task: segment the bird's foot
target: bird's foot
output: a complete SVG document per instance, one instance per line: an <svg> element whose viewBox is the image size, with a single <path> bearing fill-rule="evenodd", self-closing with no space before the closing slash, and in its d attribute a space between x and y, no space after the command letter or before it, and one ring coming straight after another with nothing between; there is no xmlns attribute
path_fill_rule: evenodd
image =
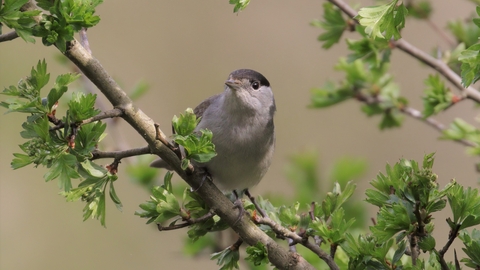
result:
<svg viewBox="0 0 480 270"><path fill-rule="evenodd" d="M233 193L235 197L234 205L233 209L238 209L239 211L238 217L237 218L233 225L235 226L241 219L245 213L245 208L243 207L243 203L236 190L234 190Z"/></svg>
<svg viewBox="0 0 480 270"><path fill-rule="evenodd" d="M207 178L208 179L211 181L213 181L213 180L209 172L204 168L200 167L199 169L200 169L202 174L203 174L201 181L198 187L192 190L194 192L198 191L203 185L203 184Z"/></svg>

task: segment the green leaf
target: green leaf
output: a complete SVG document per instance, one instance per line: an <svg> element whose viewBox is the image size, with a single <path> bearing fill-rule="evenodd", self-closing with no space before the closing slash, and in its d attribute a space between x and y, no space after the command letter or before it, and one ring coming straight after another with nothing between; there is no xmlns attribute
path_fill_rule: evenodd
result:
<svg viewBox="0 0 480 270"><path fill-rule="evenodd" d="M150 87L150 85L145 81L141 81L137 83L132 91L129 95L133 102L137 100L146 93L147 93Z"/></svg>
<svg viewBox="0 0 480 270"><path fill-rule="evenodd" d="M198 120L192 109L191 108L187 108L184 114L180 114L180 117L174 116L172 120L172 125L175 131L175 134L178 135L183 136L187 136L194 132L194 131L196 127L200 121L199 117Z"/></svg>
<svg viewBox="0 0 480 270"><path fill-rule="evenodd" d="M424 91L424 97L422 97L424 105L423 116L425 118L438 113L444 110L453 104L453 98L454 96L451 92L440 79L439 74L433 76L431 75L424 81L427 87Z"/></svg>
<svg viewBox="0 0 480 270"><path fill-rule="evenodd" d="M435 248L436 242L432 235L428 234L428 235L422 238L421 239L418 243L419 247L421 248L423 252L430 252L434 250Z"/></svg>
<svg viewBox="0 0 480 270"><path fill-rule="evenodd" d="M119 198L116 193L114 186L113 181L110 181L110 183L109 194L111 199L114 203L118 210L122 211L122 204Z"/></svg>
<svg viewBox="0 0 480 270"><path fill-rule="evenodd" d="M323 17L323 21L316 20L310 23L312 25L321 28L326 31L317 38L325 43L321 46L326 49L327 49L339 41L343 33L347 27L347 23L343 17L341 11L331 3L324 3L323 7L324 13Z"/></svg>
<svg viewBox="0 0 480 270"><path fill-rule="evenodd" d="M351 98L355 95L352 88L343 88L336 86L333 82L328 82L321 88L313 88L311 91L311 107L316 108L322 108L331 106Z"/></svg>
<svg viewBox="0 0 480 270"><path fill-rule="evenodd" d="M11 163L11 167L14 169L17 169L28 165L32 163L33 161L33 159L28 155L16 153L14 153L15 158L13 159Z"/></svg>
<svg viewBox="0 0 480 270"><path fill-rule="evenodd" d="M465 263L466 266L471 268L476 269L480 267L480 231L473 229L471 235L464 229L459 235L459 237L462 241L465 247L462 249L469 258L463 258L461 261Z"/></svg>
<svg viewBox="0 0 480 270"><path fill-rule="evenodd" d="M408 15L418 19L426 19L430 18L433 9L430 2L428 1L416 1L414 2L408 2L407 7L408 11Z"/></svg>
<svg viewBox="0 0 480 270"><path fill-rule="evenodd" d="M64 153L58 156L54 161L50 169L44 176L45 181L50 181L57 178L59 179L58 184L59 188L64 191L69 191L72 186L71 179L75 179L80 177L80 176L75 169L76 163L77 163L76 158L72 155Z"/></svg>
<svg viewBox="0 0 480 270"><path fill-rule="evenodd" d="M71 99L68 104L69 107L68 114L70 118L70 122L79 122L94 116L101 112L94 108L96 98L96 94L86 94L79 92L74 92Z"/></svg>
<svg viewBox="0 0 480 270"><path fill-rule="evenodd" d="M233 5L235 5L234 8L234 13L240 12L241 11L245 9L248 5L250 1L251 0L229 0L229 3Z"/></svg>
<svg viewBox="0 0 480 270"><path fill-rule="evenodd" d="M246 253L249 255L244 259L251 262L256 266L263 265L264 265L269 263L268 256L268 252L265 246L260 242L259 241L256 245L250 246L246 248Z"/></svg>
<svg viewBox="0 0 480 270"><path fill-rule="evenodd" d="M68 90L67 86L81 76L79 75L81 74L72 74L71 73L67 74L59 75L56 79L55 85L54 86L50 91L47 97L48 103L48 108L51 109L64 93Z"/></svg>
<svg viewBox="0 0 480 270"><path fill-rule="evenodd" d="M239 259L239 253L238 248L231 248L229 247L219 252L211 254L211 260L217 260L217 265L221 266L220 270L240 269L238 263Z"/></svg>
<svg viewBox="0 0 480 270"><path fill-rule="evenodd" d="M476 44L461 52L458 60L463 63L461 65L461 70L462 84L467 87L476 82L480 79L480 65L477 64L480 60L480 44Z"/></svg>
<svg viewBox="0 0 480 270"><path fill-rule="evenodd" d="M403 3L398 5L398 0L394 0L388 4L361 8L358 13L358 19L360 24L366 27L365 31L371 38L390 39L393 37L396 41L401 38L400 31L405 25L405 18L408 12Z"/></svg>

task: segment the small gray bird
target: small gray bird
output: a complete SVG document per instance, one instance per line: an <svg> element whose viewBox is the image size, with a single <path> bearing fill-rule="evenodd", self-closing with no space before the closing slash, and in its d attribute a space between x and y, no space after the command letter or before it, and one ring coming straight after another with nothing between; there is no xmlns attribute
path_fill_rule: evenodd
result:
<svg viewBox="0 0 480 270"><path fill-rule="evenodd" d="M225 83L225 89L223 93L211 97L205 100L194 109L196 116L201 118L196 130L205 129L211 130L213 134L212 140L215 145L217 155L207 163L199 163L198 166L205 168L212 178L217 187L225 193L232 192L237 196L246 191L248 195L248 188L257 185L269 168L274 150L275 136L273 119L276 108L273 94L269 81L261 74L251 69L241 69L232 72ZM152 162L151 167L166 167L164 162L160 159Z"/></svg>

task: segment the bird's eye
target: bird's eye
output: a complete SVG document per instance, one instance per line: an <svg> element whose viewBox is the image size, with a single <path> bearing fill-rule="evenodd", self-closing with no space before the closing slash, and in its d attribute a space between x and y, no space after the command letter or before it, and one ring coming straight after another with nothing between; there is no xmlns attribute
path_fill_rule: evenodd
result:
<svg viewBox="0 0 480 270"><path fill-rule="evenodd" d="M253 89L256 90L258 90L260 86L259 82L255 81L253 83L252 81L252 85L251 83Z"/></svg>

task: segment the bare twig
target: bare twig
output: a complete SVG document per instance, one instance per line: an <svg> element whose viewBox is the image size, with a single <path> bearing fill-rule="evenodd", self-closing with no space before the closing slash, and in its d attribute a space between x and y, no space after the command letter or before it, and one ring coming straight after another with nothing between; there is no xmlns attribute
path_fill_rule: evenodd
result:
<svg viewBox="0 0 480 270"><path fill-rule="evenodd" d="M435 119L431 117L424 118L422 113L418 110L414 108L406 106L402 106L404 107L399 108L400 112L404 113L404 114L422 122L425 123L440 132L442 132L446 129L444 124ZM377 104L381 102L380 97L376 96L369 96L358 92L356 96L357 100L370 105ZM468 147L476 147L477 144L467 140L462 139L458 140L452 140Z"/></svg>
<svg viewBox="0 0 480 270"><path fill-rule="evenodd" d="M400 111L409 116L425 123L437 130L441 132L442 132L446 129L444 125L438 121L433 118L429 117L428 118L424 118L421 112L411 107L402 107ZM459 139L461 140L452 140L468 147L475 147L479 146L477 144L470 141L463 139Z"/></svg>
<svg viewBox="0 0 480 270"><path fill-rule="evenodd" d="M4 34L0 35L0 42L10 41L19 37L17 33L15 32L17 31L11 31L11 32Z"/></svg>
<svg viewBox="0 0 480 270"><path fill-rule="evenodd" d="M197 223L200 223L214 216L216 214L212 211L209 211L208 213L203 216L196 219L191 219L193 218L187 219L186 218L184 223L170 225L170 226L165 227L160 224L157 224L158 230L161 231L165 231L174 230L187 227Z"/></svg>
<svg viewBox="0 0 480 270"><path fill-rule="evenodd" d="M146 147L137 148L119 151L111 151L107 152L96 150L92 152L92 156L91 160L101 159L106 158L113 158L119 160L123 159L124 158L135 156L148 154L152 154L150 149L147 145Z"/></svg>
<svg viewBox="0 0 480 270"><path fill-rule="evenodd" d="M117 117L121 117L124 113L119 109L111 109L113 110L106 111L99 114L93 117L84 120L78 123L73 123L74 126L79 127L79 126L98 121L105 119L113 118ZM49 121L55 124L56 125L50 128L51 131L58 130L64 127L66 125L62 121L58 119L53 115L49 115Z"/></svg>
<svg viewBox="0 0 480 270"><path fill-rule="evenodd" d="M462 224L457 224L455 228L454 229L450 231L448 240L444 247L439 251L438 251L440 263L442 265L442 269L449 269L445 261L444 256L445 254L456 238L460 229L461 225ZM446 268L443 267L446 266Z"/></svg>

